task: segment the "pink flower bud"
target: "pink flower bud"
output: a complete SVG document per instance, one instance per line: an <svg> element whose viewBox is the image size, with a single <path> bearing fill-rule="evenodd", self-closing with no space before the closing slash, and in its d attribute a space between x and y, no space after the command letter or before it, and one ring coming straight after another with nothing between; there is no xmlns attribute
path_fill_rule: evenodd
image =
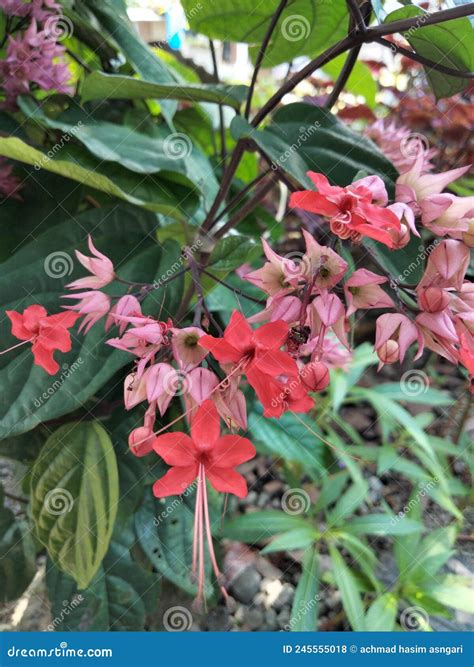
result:
<svg viewBox="0 0 474 667"><path fill-rule="evenodd" d="M438 312L445 309L449 305L450 299L449 295L446 291L439 287L431 286L419 291L418 302L422 310L432 313Z"/></svg>
<svg viewBox="0 0 474 667"><path fill-rule="evenodd" d="M377 350L377 354L381 362L388 364L391 364L397 362L399 358L400 352L399 344L394 340L391 339L386 342L380 346L381 347Z"/></svg>
<svg viewBox="0 0 474 667"><path fill-rule="evenodd" d="M311 391L316 392L323 391L329 385L330 377L328 368L323 362L317 361L313 361L302 368L300 372L300 376L305 386Z"/></svg>
<svg viewBox="0 0 474 667"><path fill-rule="evenodd" d="M128 444L131 452L137 457L141 457L151 452L153 447L154 440L156 439L151 429L144 426L133 429L129 435Z"/></svg>

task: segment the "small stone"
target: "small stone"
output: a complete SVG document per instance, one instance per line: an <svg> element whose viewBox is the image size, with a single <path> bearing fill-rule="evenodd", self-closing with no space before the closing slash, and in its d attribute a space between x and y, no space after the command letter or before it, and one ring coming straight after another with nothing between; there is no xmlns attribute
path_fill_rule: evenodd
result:
<svg viewBox="0 0 474 667"><path fill-rule="evenodd" d="M278 480L272 480L266 483L265 482L263 489L268 493L271 495L280 491L282 491L283 487L282 481Z"/></svg>
<svg viewBox="0 0 474 667"><path fill-rule="evenodd" d="M246 604L250 604L260 588L261 576L253 566L244 568L232 582L230 587L230 591L237 600Z"/></svg>
<svg viewBox="0 0 474 667"><path fill-rule="evenodd" d="M278 615L277 617L278 623L281 629L285 629L285 628L289 627L291 617L290 610L288 609L283 609Z"/></svg>
<svg viewBox="0 0 474 667"><path fill-rule="evenodd" d="M369 487L375 491L381 491L383 488L383 484L379 479L379 478L375 476L371 476L369 479Z"/></svg>
<svg viewBox="0 0 474 667"><path fill-rule="evenodd" d="M262 491L259 498L258 497L257 506L262 508L266 506L268 503L270 499L270 495L264 491Z"/></svg>
<svg viewBox="0 0 474 667"><path fill-rule="evenodd" d="M265 629L269 631L270 631L274 630L278 628L278 621L276 612L272 609L267 609L269 610L266 610L264 618L265 618Z"/></svg>
<svg viewBox="0 0 474 667"><path fill-rule="evenodd" d="M247 496L246 500L246 504L251 505L256 504L258 500L258 495L256 491L250 491Z"/></svg>
<svg viewBox="0 0 474 667"><path fill-rule="evenodd" d="M261 628L263 624L264 620L264 616L261 610L257 608L252 608L247 611L245 618L245 623L250 630L257 630Z"/></svg>

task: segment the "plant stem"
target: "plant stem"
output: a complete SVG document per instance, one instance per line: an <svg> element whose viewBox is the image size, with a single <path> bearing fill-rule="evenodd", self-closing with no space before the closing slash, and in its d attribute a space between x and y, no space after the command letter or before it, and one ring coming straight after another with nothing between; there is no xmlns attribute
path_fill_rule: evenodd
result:
<svg viewBox="0 0 474 667"><path fill-rule="evenodd" d="M226 207L222 210L214 220L213 226L222 219L221 218L231 211L243 198L244 196L268 174L269 174L271 170L270 168L260 173L253 181L252 181L236 194Z"/></svg>
<svg viewBox="0 0 474 667"><path fill-rule="evenodd" d="M221 158L223 165L225 165L227 156L227 152L225 132L224 112L223 105L219 103L218 107L219 115L219 120L221 143ZM218 70L217 60L215 48L213 40L209 38L209 43L212 61L213 65L214 77L216 83L219 83L220 81Z"/></svg>
<svg viewBox="0 0 474 667"><path fill-rule="evenodd" d="M216 239L220 239L231 229L238 225L258 204L274 186L277 180L277 176L273 176L270 180L259 188L253 197L246 202L225 225L216 231L215 236Z"/></svg>
<svg viewBox="0 0 474 667"><path fill-rule="evenodd" d="M325 105L326 109L330 110L334 105L348 80L353 68L357 61L358 56L362 46L360 45L350 50L346 60L332 91Z"/></svg>
<svg viewBox="0 0 474 667"><path fill-rule="evenodd" d="M381 37L377 37L373 41L379 44L405 56L429 68L457 78L474 78L474 72L462 71L448 67L433 61L413 51L397 45Z"/></svg>
<svg viewBox="0 0 474 667"><path fill-rule="evenodd" d="M221 204L226 197L231 186L233 177L237 169L244 151L246 143L245 141L239 140L234 149L231 159L226 168L223 175L220 188L205 220L202 226L202 230L206 232L212 227L214 219L218 211Z"/></svg>
<svg viewBox="0 0 474 667"><path fill-rule="evenodd" d="M249 119L252 99L259 71L266 51L272 35L284 9L287 4L288 0L281 0L271 20L266 33L260 47L257 57L256 62L251 81L248 95L245 110L245 118Z"/></svg>
<svg viewBox="0 0 474 667"><path fill-rule="evenodd" d="M230 284L222 280L216 276L205 269L203 269L202 272L209 277L240 296L260 305L265 305L267 301L259 299L247 294L242 290L233 286Z"/></svg>
<svg viewBox="0 0 474 667"><path fill-rule="evenodd" d="M452 8L428 14L400 20L368 28L366 35L366 41L373 41L378 37L399 32L404 32L412 28L419 28L440 23L457 18L465 17L474 14L474 2L467 5L462 5Z"/></svg>

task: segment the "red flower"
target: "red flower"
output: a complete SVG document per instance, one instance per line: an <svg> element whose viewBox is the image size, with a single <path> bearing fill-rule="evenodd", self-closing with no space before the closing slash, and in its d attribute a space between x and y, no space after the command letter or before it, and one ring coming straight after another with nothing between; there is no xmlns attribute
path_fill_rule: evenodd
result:
<svg viewBox="0 0 474 667"><path fill-rule="evenodd" d="M59 366L53 357L54 351L69 352L72 346L70 334L68 329L74 325L79 315L71 312L63 312L49 316L45 308L40 305L31 305L25 309L22 314L15 311L5 311L12 323L12 335L24 342L32 342L32 350L36 364L42 367L48 374L53 375L59 370Z"/></svg>
<svg viewBox="0 0 474 667"><path fill-rule="evenodd" d="M247 485L243 476L234 470L236 466L249 460L255 456L255 447L248 439L235 435L220 436L220 419L216 408L211 400L206 400L200 407L192 421L191 436L181 432L172 432L156 437L153 446L154 451L158 454L172 467L163 477L155 482L153 492L156 497L163 497L181 494L199 476L200 466L204 468L204 474L216 491L227 493L232 493L241 498L247 495Z"/></svg>
<svg viewBox="0 0 474 667"><path fill-rule="evenodd" d="M308 190L292 193L289 205L329 218L331 231L342 239L351 238L356 241L362 236L366 236L393 248L394 242L390 234L390 230L400 230L400 222L396 215L391 210L375 204L373 201L386 203L387 197L383 182L375 176L363 178L346 187L331 186L323 174L308 172L309 176L317 188L317 192Z"/></svg>
<svg viewBox="0 0 474 667"><path fill-rule="evenodd" d="M282 387L275 380L278 376L297 377L298 373L296 362L287 353L280 350L287 340L289 328L288 323L279 320L265 324L254 331L250 326L244 316L238 312L234 311L222 339L207 335L202 336L199 341L200 345L211 352L218 361L225 364L233 364L242 369L264 407L269 407L273 401L277 399Z"/></svg>
<svg viewBox="0 0 474 667"><path fill-rule="evenodd" d="M229 597L222 583L222 575L218 566L213 546L211 524L208 505L206 478L218 492L232 493L243 498L247 493L247 485L243 476L234 470L236 466L255 457L255 447L248 439L234 435L220 436L220 419L216 408L211 400L205 400L191 422L191 437L184 433L172 432L155 438L153 449L172 467L163 477L155 482L153 489L154 495L158 497L180 494L197 478L191 577L193 581L197 579L197 587L196 606L200 609L203 595L205 574L204 555L204 529L206 534L209 553L213 569L225 598Z"/></svg>

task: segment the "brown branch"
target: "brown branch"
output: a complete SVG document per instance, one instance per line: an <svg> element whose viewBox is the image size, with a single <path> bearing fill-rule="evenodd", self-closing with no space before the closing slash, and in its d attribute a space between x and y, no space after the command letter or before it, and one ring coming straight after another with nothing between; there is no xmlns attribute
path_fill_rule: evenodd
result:
<svg viewBox="0 0 474 667"><path fill-rule="evenodd" d="M264 177L270 173L271 169L269 168L262 172L253 180L249 183L233 197L229 203L218 215L214 220L212 227L218 222L238 204L248 192L256 186Z"/></svg>
<svg viewBox="0 0 474 667"><path fill-rule="evenodd" d="M474 78L474 72L464 71L457 70L437 63L415 52L395 44L381 37L378 37L373 40L379 44L397 52L429 68L457 78Z"/></svg>
<svg viewBox="0 0 474 667"><path fill-rule="evenodd" d="M251 105L253 94L258 76L264 56L275 28L287 4L288 0L281 0L271 20L266 33L260 47L257 57L251 81L245 109L245 118L248 119L251 109Z"/></svg>
<svg viewBox="0 0 474 667"><path fill-rule="evenodd" d="M343 67L336 82L335 83L332 91L325 104L325 108L329 110L333 107L349 78L355 64L356 64L359 53L361 49L361 45L360 45L350 50Z"/></svg>
<svg viewBox="0 0 474 667"><path fill-rule="evenodd" d="M218 104L219 117L219 121L221 144L221 158L223 165L225 165L227 156L227 152L225 132L224 111L222 104ZM213 67L214 77L215 83L219 83L220 81L218 70L217 60L215 48L213 40L209 38L209 43Z"/></svg>
<svg viewBox="0 0 474 667"><path fill-rule="evenodd" d="M380 37L385 35L408 31L412 28L421 28L426 26L433 25L457 18L465 17L474 14L474 2L467 5L463 5L429 14L424 14L414 17L391 22L377 26L368 29L366 35L366 41L373 41L376 37Z"/></svg>

